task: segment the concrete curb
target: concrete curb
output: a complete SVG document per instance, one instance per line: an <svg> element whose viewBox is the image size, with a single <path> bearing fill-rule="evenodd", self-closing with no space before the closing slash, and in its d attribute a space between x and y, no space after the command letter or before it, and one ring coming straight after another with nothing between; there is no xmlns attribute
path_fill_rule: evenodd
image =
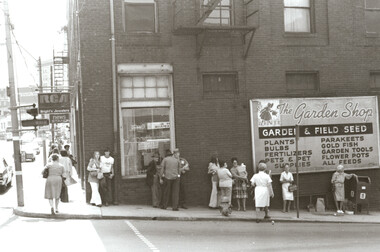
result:
<svg viewBox="0 0 380 252"><path fill-rule="evenodd" d="M90 219L99 220L143 220L166 221L230 221L237 221L252 222L256 223L256 218L227 217L187 217L165 216L122 216L114 215L116 216L98 215L89 215L71 214L61 213L53 215L46 213L42 213L28 212L17 208L13 208L13 213L18 216L33 218L58 219L92 220ZM306 219L291 219L277 218L275 217L268 220L261 220L260 223L269 223L273 222L284 223L329 223L352 224L380 224L380 222L375 222L344 220L328 220Z"/></svg>

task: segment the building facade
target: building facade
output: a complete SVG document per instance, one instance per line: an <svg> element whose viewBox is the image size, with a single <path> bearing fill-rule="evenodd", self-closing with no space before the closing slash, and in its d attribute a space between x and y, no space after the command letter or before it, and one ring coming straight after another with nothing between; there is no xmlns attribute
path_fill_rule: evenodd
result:
<svg viewBox="0 0 380 252"><path fill-rule="evenodd" d="M155 152L162 157L167 149L179 148L182 156L189 161L191 170L187 175L188 205L207 205L212 187L207 168L212 152L218 151L220 159L227 160L234 156L246 164L251 177L256 166L253 160L250 103L251 99L378 96L380 89L380 34L378 25L380 18L378 1L362 0L342 1L312 0L296 1L288 0L252 1L232 0L186 1L143 0L93 1L71 0L69 6L68 40L70 64L69 68L70 84L76 87L74 96L77 146L83 177L87 174L84 170L93 151L111 148L116 161L116 172L114 193L115 201L128 204L149 204L151 200L150 191L145 182L146 167ZM330 181L333 170L322 172L309 172L300 174L300 186L305 196L327 194L331 205ZM371 207L380 209L380 167L352 171L359 175L370 176L372 183L369 195ZM278 175L273 175L275 195L272 205L277 208L282 204L281 189ZM309 196L301 199L304 206L309 203Z"/></svg>

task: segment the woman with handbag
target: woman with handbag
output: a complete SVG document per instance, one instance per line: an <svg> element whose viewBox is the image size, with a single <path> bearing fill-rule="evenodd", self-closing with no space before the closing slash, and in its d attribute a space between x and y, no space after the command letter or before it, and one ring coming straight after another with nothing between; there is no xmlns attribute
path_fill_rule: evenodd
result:
<svg viewBox="0 0 380 252"><path fill-rule="evenodd" d="M101 207L102 203L99 191L99 182L98 175L100 175L101 171L100 152L96 150L93 154L93 156L90 160L87 169L89 171L88 182L90 183L92 192L91 194L91 198L90 203L99 207Z"/></svg>
<svg viewBox="0 0 380 252"><path fill-rule="evenodd" d="M289 187L294 181L292 173L289 171L290 169L288 164L286 164L284 168L284 170L281 174L280 179L281 184L282 182L282 187L283 207L283 213L288 212L290 212L290 206L292 201L294 201L294 197L293 192L289 190Z"/></svg>
<svg viewBox="0 0 380 252"><path fill-rule="evenodd" d="M247 175L244 164L238 165L238 159L234 156L231 160L232 165L233 165L230 171L235 182L233 185L232 190L232 195L233 199L236 199L237 205L237 211L241 211L241 206L243 211L246 211L246 199L248 198L247 187Z"/></svg>
<svg viewBox="0 0 380 252"><path fill-rule="evenodd" d="M45 193L44 197L49 200L49 202L51 209L51 214L59 213L58 212L58 208L59 200L62 188L62 176L64 172L64 167L59 162L59 156L53 153L52 158L52 162L47 164L46 167L49 170L48 175L45 186ZM54 209L54 205L55 207L55 212Z"/></svg>

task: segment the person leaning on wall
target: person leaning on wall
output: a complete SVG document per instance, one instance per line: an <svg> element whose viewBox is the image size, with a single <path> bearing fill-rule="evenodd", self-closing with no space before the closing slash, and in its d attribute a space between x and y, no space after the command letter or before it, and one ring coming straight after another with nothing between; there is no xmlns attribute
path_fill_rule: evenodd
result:
<svg viewBox="0 0 380 252"><path fill-rule="evenodd" d="M356 176L358 176L354 174L350 174L344 173L344 169L343 165L338 165L336 171L332 176L331 183L332 183L333 193L335 204L337 209L337 213L343 214L343 203L345 199L345 194L344 185L345 179L351 179L351 177Z"/></svg>

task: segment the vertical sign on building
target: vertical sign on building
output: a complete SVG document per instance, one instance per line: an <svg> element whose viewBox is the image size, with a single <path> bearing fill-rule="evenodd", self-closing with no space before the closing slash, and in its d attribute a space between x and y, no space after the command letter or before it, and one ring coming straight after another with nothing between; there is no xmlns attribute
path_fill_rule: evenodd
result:
<svg viewBox="0 0 380 252"><path fill-rule="evenodd" d="M295 125L299 125L299 140L298 163L300 172L314 172L335 170L337 165L341 164L347 169L356 169L379 168L379 137L377 96L365 97L304 98L272 99L255 99L250 101L251 113L252 145L254 165L260 160L266 160L268 166L274 175L281 173L285 164L289 164L291 168L295 168L296 161L295 138L296 132Z"/></svg>

